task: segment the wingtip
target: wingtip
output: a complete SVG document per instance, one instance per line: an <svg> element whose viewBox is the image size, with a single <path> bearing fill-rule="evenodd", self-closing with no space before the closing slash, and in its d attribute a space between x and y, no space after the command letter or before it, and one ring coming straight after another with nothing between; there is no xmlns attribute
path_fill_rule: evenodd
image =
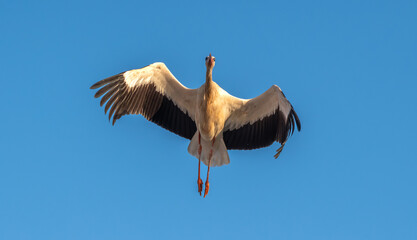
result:
<svg viewBox="0 0 417 240"><path fill-rule="evenodd" d="M106 84L117 81L123 77L123 74L126 72L122 72L122 73L117 74L107 78L99 81L94 84L89 88L91 89L95 89L100 87L104 85L108 85Z"/></svg>
<svg viewBox="0 0 417 240"><path fill-rule="evenodd" d="M300 133L301 129L301 123L297 114L293 108L292 107L292 112L294 116L297 128L297 129Z"/></svg>
<svg viewBox="0 0 417 240"><path fill-rule="evenodd" d="M116 120L120 119L121 115L117 114L118 115L114 114L112 123L113 127L114 125L116 121Z"/></svg>
<svg viewBox="0 0 417 240"><path fill-rule="evenodd" d="M286 141L284 141L281 145L281 147L276 150L276 154L274 156L275 159L277 159L281 153L285 145Z"/></svg>

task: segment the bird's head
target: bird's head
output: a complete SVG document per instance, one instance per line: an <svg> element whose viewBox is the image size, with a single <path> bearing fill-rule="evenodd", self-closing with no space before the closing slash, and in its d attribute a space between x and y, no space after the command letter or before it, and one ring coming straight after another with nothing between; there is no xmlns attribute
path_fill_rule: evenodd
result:
<svg viewBox="0 0 417 240"><path fill-rule="evenodd" d="M214 67L215 63L215 57L211 55L211 54L210 52L209 56L206 57L205 60L206 67L209 69L212 69Z"/></svg>

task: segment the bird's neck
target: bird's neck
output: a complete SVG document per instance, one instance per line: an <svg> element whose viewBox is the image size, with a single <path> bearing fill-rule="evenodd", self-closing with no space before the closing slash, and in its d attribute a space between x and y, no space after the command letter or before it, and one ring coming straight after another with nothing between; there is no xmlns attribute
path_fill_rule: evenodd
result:
<svg viewBox="0 0 417 240"><path fill-rule="evenodd" d="M212 69L208 68L206 72L206 76L205 91L206 95L210 95L211 93L213 83L212 76Z"/></svg>

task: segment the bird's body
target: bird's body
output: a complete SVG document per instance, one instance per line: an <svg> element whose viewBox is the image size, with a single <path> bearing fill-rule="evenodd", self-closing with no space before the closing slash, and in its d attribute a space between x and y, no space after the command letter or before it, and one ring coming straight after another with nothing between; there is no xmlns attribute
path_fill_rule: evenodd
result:
<svg viewBox="0 0 417 240"><path fill-rule="evenodd" d="M280 154L289 135L293 132L295 123L300 131L300 123L297 115L279 87L275 85L259 96L249 100L237 98L229 94L213 81L212 72L216 59L210 55L206 60L206 82L199 89L190 89L185 87L177 80L163 63L155 63L141 69L131 70L111 77L98 82L91 87L93 89L101 87L94 97L103 96L100 105L106 103L105 112L110 109L109 120L113 115L113 123L122 116L126 114L141 114L147 119L181 136L191 140L188 149L189 153L199 159L199 175L198 180L200 195L202 187L202 182L200 178L200 160L207 165L208 169L205 196L208 191L208 175L210 166L219 166L230 163L227 149L253 149L271 145L275 141L281 142L281 146L277 151L276 158Z"/></svg>
<svg viewBox="0 0 417 240"><path fill-rule="evenodd" d="M201 160L208 166L209 153L212 145L212 150L213 154L211 166L219 166L230 163L229 158L225 144L222 135L225 123L230 114L229 108L227 108L227 96L229 95L214 82L212 81L208 83L206 82L203 86L198 89L197 98L196 120L198 133L201 135L202 149ZM196 133L191 142L188 148L189 153L194 156L199 157L198 151L198 134ZM213 139L215 143L212 143Z"/></svg>

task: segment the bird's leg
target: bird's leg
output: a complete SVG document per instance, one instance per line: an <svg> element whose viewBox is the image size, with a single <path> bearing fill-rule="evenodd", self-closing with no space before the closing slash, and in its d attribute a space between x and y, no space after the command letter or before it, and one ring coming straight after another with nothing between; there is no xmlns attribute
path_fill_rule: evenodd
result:
<svg viewBox="0 0 417 240"><path fill-rule="evenodd" d="M213 147L215 140L215 136L212 141L212 146L210 150L208 165L207 178L205 185L205 190L204 197L208 194L209 188L209 175L211 160L213 152Z"/></svg>
<svg viewBox="0 0 417 240"><path fill-rule="evenodd" d="M202 148L200 140L201 137L199 132L198 138L199 146L198 152L199 156L198 173L198 178L197 182L198 186L198 192L200 193L200 197L201 195L203 186L203 182L201 178L200 177L200 173L201 157Z"/></svg>

